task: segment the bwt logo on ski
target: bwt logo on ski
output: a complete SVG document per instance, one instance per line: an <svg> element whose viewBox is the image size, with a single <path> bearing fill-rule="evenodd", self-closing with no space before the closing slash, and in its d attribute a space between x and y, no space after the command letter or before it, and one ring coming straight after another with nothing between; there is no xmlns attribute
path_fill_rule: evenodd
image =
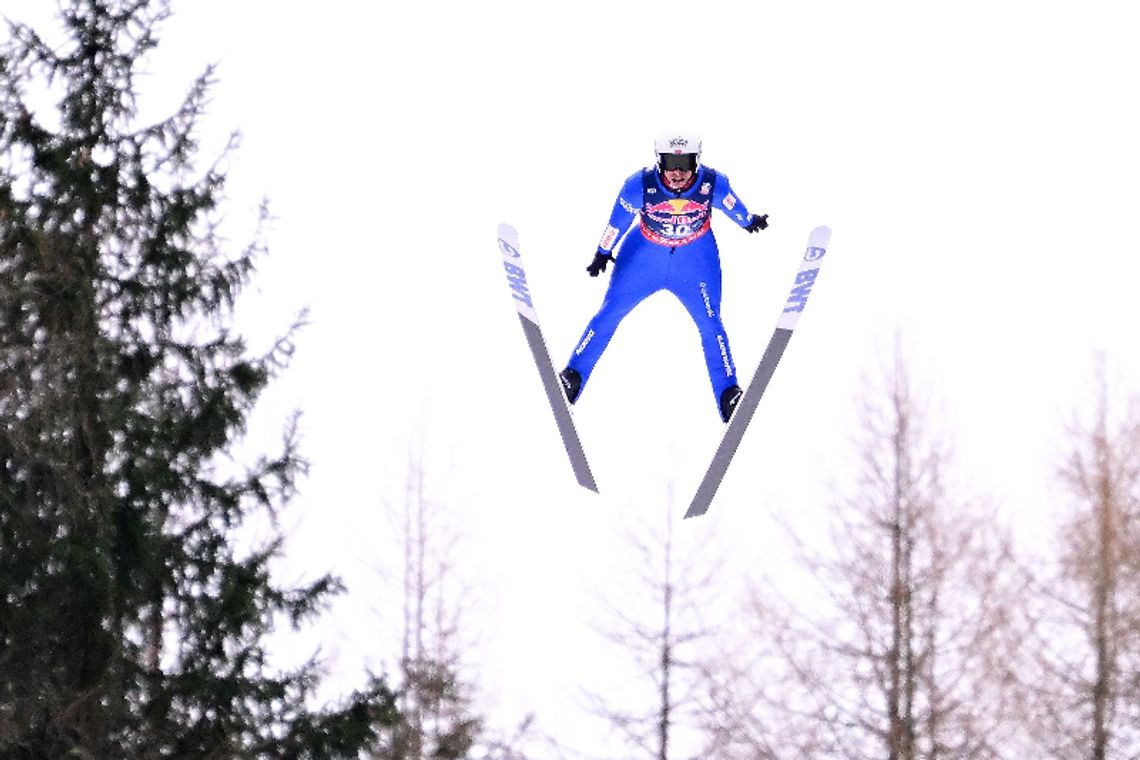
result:
<svg viewBox="0 0 1140 760"><path fill-rule="evenodd" d="M816 261L823 257L827 249L816 247L808 247L805 253L804 260L807 261Z"/></svg>
<svg viewBox="0 0 1140 760"><path fill-rule="evenodd" d="M533 308L524 270L518 266L504 261L504 268L506 272L510 287L513 292L513 297L527 306ZM519 258L521 254L504 240L499 239L499 245L502 252L510 257Z"/></svg>
<svg viewBox="0 0 1140 760"><path fill-rule="evenodd" d="M520 254L517 250L503 239L499 238L498 241L501 252L505 253L513 258L519 258Z"/></svg>
<svg viewBox="0 0 1140 760"><path fill-rule="evenodd" d="M533 308L533 304L530 296L524 270L520 267L504 262L504 267L506 271L509 283L515 299Z"/></svg>
<svg viewBox="0 0 1140 760"><path fill-rule="evenodd" d="M784 313L797 312L803 311L812 287L819 270L817 268L799 272L796 277L794 286L788 297L787 303L783 311ZM808 249L821 251L822 256L822 249Z"/></svg>

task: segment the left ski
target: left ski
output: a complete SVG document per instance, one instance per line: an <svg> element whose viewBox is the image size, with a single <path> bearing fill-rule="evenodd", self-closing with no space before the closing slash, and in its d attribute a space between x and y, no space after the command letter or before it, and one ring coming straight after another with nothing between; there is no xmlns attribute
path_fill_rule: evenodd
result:
<svg viewBox="0 0 1140 760"><path fill-rule="evenodd" d="M731 417L715 455L684 517L688 518L702 515L706 513L740 443L748 425L787 345L817 276L830 239L830 228L821 225L811 232L804 255L785 306L758 367Z"/></svg>
<svg viewBox="0 0 1140 760"><path fill-rule="evenodd" d="M541 378L565 448L578 483L597 494L598 490L570 412L561 382L556 373L542 334L529 290L519 248L517 231L508 224L500 224L498 228L498 243L503 259L503 263L521 323Z"/></svg>

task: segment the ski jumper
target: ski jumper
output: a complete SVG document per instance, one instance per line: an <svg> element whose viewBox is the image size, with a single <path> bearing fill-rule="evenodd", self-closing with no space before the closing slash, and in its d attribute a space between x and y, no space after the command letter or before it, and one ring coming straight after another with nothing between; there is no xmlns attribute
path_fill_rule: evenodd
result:
<svg viewBox="0 0 1140 760"><path fill-rule="evenodd" d="M613 273L600 309L587 326L567 366L581 374L583 392L590 375L623 318L645 298L665 289L678 298L697 326L716 404L726 388L737 384L735 368L720 315L721 293L721 270L718 247L711 226L712 209L716 207L744 228L752 216L732 191L727 177L708 166L699 166L691 186L679 192L666 189L656 168L645 168L625 180L598 248L598 253L615 253ZM630 230L636 218L641 217L638 230Z"/></svg>

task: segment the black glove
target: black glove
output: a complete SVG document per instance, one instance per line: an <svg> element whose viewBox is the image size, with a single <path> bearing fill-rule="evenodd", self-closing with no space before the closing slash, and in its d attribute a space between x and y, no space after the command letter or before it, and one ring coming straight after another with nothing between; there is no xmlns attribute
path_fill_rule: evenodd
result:
<svg viewBox="0 0 1140 760"><path fill-rule="evenodd" d="M613 261L614 257L608 253L596 253L594 257L593 261L589 267L587 267L587 271L591 277L597 277L600 273L605 271L609 262Z"/></svg>
<svg viewBox="0 0 1140 760"><path fill-rule="evenodd" d="M750 233L754 233L760 230L764 230L768 227L767 214L761 215L757 215L753 214L749 224L744 229Z"/></svg>

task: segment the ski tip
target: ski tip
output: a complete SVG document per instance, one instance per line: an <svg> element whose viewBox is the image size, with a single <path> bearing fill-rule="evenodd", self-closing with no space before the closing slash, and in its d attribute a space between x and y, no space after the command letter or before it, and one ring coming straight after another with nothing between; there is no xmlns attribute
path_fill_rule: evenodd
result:
<svg viewBox="0 0 1140 760"><path fill-rule="evenodd" d="M511 226L505 223L501 223L498 227L498 245L505 261L512 262L519 258L519 247L517 231Z"/></svg>
<svg viewBox="0 0 1140 760"><path fill-rule="evenodd" d="M831 235L831 228L825 225L814 228L809 237L808 248L818 248L827 249Z"/></svg>

